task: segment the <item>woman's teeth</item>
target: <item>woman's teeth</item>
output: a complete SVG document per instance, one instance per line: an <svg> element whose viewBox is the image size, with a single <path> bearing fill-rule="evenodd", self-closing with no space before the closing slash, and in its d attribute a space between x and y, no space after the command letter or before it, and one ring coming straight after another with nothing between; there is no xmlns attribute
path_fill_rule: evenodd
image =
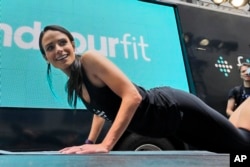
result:
<svg viewBox="0 0 250 167"><path fill-rule="evenodd" d="M60 56L55 59L58 61L65 59L68 55L66 54L61 56Z"/></svg>

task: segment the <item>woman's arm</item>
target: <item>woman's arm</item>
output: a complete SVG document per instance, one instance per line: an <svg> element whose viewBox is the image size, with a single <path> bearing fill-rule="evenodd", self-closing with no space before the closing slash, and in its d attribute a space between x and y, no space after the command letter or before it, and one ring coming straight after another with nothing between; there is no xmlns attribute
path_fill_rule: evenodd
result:
<svg viewBox="0 0 250 167"><path fill-rule="evenodd" d="M105 122L105 118L104 120L103 118L96 115L94 115L92 121L92 123L90 131L88 138L88 140L93 141L91 142L96 143L96 141L102 129Z"/></svg>
<svg viewBox="0 0 250 167"><path fill-rule="evenodd" d="M88 138L88 140L93 141L91 142L95 143L102 129L105 122L106 121L102 118L96 115L93 115L92 123L90 131ZM73 146L64 148L60 150L59 151L59 152L64 153L70 154L79 152L83 146L85 144L89 144L91 143L84 143L83 145L77 146Z"/></svg>
<svg viewBox="0 0 250 167"><path fill-rule="evenodd" d="M82 57L81 61L88 77L94 85L98 86L102 86L106 85L120 97L121 97L121 104L116 117L111 127L101 144L100 142L99 148L95 150L88 147L83 148L82 153L105 152L107 152L111 150L117 142L127 128L135 112L141 101L141 96L136 88L133 84L125 75L121 70L110 61L106 57L95 51L87 51Z"/></svg>

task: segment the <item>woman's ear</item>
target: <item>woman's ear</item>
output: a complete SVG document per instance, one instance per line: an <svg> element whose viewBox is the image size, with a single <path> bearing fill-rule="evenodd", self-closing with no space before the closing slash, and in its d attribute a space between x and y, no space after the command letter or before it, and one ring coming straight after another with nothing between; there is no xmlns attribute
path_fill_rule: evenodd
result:
<svg viewBox="0 0 250 167"><path fill-rule="evenodd" d="M71 41L73 47L75 50L75 42L73 41Z"/></svg>

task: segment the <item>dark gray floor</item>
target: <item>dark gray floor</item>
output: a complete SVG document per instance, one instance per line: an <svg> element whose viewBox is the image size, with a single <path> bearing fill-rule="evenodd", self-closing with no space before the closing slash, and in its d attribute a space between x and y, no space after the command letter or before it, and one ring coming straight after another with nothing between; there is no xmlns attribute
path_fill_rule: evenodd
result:
<svg viewBox="0 0 250 167"><path fill-rule="evenodd" d="M219 154L203 151L164 151L154 152L148 151L134 152L130 151L120 152L111 152L108 154L102 154L80 155L63 155L56 152L21 152L17 153L0 151L0 166L3 167L68 167L131 167L230 167L230 159L229 154Z"/></svg>

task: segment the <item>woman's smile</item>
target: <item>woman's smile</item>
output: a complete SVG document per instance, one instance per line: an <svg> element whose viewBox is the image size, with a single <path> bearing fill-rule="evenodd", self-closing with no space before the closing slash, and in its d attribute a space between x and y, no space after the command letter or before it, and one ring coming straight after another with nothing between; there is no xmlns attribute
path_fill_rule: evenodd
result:
<svg viewBox="0 0 250 167"><path fill-rule="evenodd" d="M60 55L56 56L56 61L60 61L65 60L68 56L68 54L62 54L64 55Z"/></svg>

